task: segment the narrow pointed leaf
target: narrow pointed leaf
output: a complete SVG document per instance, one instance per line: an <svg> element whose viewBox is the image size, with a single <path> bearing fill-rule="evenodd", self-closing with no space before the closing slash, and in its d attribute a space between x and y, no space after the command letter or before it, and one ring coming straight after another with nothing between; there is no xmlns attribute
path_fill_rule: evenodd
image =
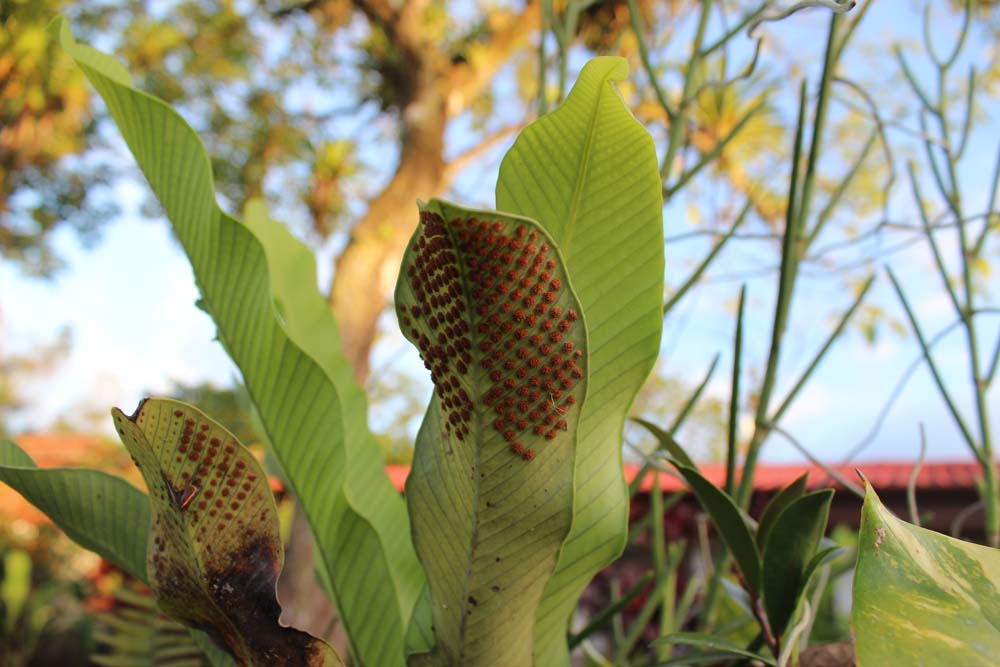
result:
<svg viewBox="0 0 1000 667"><path fill-rule="evenodd" d="M137 578L146 582L146 549L150 514L148 496L127 481L98 470L75 468L38 468L30 456L11 442L0 440L0 481L9 485L42 511L73 540L85 548L95 552Z"/></svg>
<svg viewBox="0 0 1000 667"><path fill-rule="evenodd" d="M331 647L307 633L279 625L280 608L275 595L276 582L285 558L279 534L277 509L263 468L234 436L195 408L177 401L147 398L130 418L116 408L112 413L116 429L148 485L152 512L152 531L147 556L147 571L160 608L172 617L215 636L243 666L335 666L344 664Z"/></svg>
<svg viewBox="0 0 1000 667"><path fill-rule="evenodd" d="M573 469L578 416L586 388L587 330L561 257L550 238L530 220L500 213L463 209L437 199L421 207L419 226L406 251L395 296L397 315L404 334L419 350L435 385L435 393L417 438L414 460L406 488L416 549L428 576L438 665L449 666L532 665L532 632L536 609L572 518Z"/></svg>
<svg viewBox="0 0 1000 667"><path fill-rule="evenodd" d="M425 580L413 549L405 507L400 495L385 473L385 462L379 446L367 425L367 395L354 379L353 369L343 353L339 330L328 304L317 288L315 258L311 251L293 236L285 226L270 218L261 200L251 200L245 209L246 225L259 239L266 253L272 293L286 332L306 351L334 385L341 410L342 444L347 454L346 468L351 472L343 477L344 506L336 508L336 516L341 522L331 555L338 598L359 617L371 611L374 600L388 605L398 593L400 632L404 631ZM384 643L384 638L395 622L387 628L377 623L370 625L351 619L347 625L355 642L365 646L369 655ZM321 486L310 493L323 493ZM395 645L385 644L385 648L397 649Z"/></svg>
<svg viewBox="0 0 1000 667"><path fill-rule="evenodd" d="M409 526L404 504L384 473L382 456L366 429L364 401L342 357L334 319L316 308L322 299L301 244L263 215L256 215L246 226L220 210L214 198L210 162L197 135L167 104L133 88L125 71L113 58L75 42L64 19L56 19L51 29L99 92L163 208L192 265L201 294L200 306L215 319L219 339L240 369L276 457L313 530L324 576L359 662L372 665L403 665L403 633L424 580L409 539ZM300 268L294 285L281 274L291 264Z"/></svg>
<svg viewBox="0 0 1000 667"><path fill-rule="evenodd" d="M825 532L830 505L834 493L832 489L825 489L801 496L782 510L774 521L763 550L762 589L765 607L772 630L778 637L783 635L796 608L809 576L808 567L816 553Z"/></svg>
<svg viewBox="0 0 1000 667"><path fill-rule="evenodd" d="M879 667L883 665L924 665L928 667L994 667L1000 654L1000 550L957 540L905 522L895 517L882 505L872 487L867 482L859 540L859 549L853 587L852 624L859 667Z"/></svg>
<svg viewBox="0 0 1000 667"><path fill-rule="evenodd" d="M761 515L756 536L758 548L762 549L777 517L786 507L804 494L806 489L808 473L803 474L775 495L767 505Z"/></svg>
<svg viewBox="0 0 1000 667"><path fill-rule="evenodd" d="M804 571L804 577L805 585L802 592L807 592L808 587L813 577L819 569L821 567L831 561L843 555L848 551L845 547L835 546L828 546L820 550L811 558Z"/></svg>
<svg viewBox="0 0 1000 667"><path fill-rule="evenodd" d="M433 634L433 621L431 613L431 599L429 586L425 583L424 587L414 609L408 624L405 640L405 650L409 667L413 667L414 656L420 656L432 653L435 644Z"/></svg>
<svg viewBox="0 0 1000 667"><path fill-rule="evenodd" d="M709 515L719 534L732 554L745 580L753 591L760 592L761 558L749 526L734 501L721 489L713 484L694 469L674 464L684 478L702 506Z"/></svg>
<svg viewBox="0 0 1000 667"><path fill-rule="evenodd" d="M661 186L653 140L625 106L610 82L624 79L629 69L623 58L600 57L586 64L563 106L526 128L502 161L496 192L497 208L538 220L560 247L589 325L591 350L588 399L582 410L574 486L573 525L539 611L535 635L537 664L556 665L569 663L564 634L578 598L593 575L621 554L627 538L628 496L621 463L622 432L628 408L656 360L661 338L664 267Z"/></svg>
<svg viewBox="0 0 1000 667"><path fill-rule="evenodd" d="M777 664L773 659L748 650L743 646L714 635L696 632L678 632L658 638L651 643L652 645L677 644L703 648L714 649L730 658L750 658L754 660L773 667Z"/></svg>
<svg viewBox="0 0 1000 667"><path fill-rule="evenodd" d="M697 466L671 434L653 423L641 418L633 418L632 421L642 426L652 435L658 440L660 449L664 450L674 459L683 466L697 470Z"/></svg>
<svg viewBox="0 0 1000 667"><path fill-rule="evenodd" d="M143 595L124 587L111 592L115 599L114 609L96 615L96 626L93 636L96 647L89 660L94 664L108 667L126 665L135 665L143 667L206 667L212 663L206 660L200 647L194 640L188 628L167 618L157 609L155 599L149 595Z"/></svg>

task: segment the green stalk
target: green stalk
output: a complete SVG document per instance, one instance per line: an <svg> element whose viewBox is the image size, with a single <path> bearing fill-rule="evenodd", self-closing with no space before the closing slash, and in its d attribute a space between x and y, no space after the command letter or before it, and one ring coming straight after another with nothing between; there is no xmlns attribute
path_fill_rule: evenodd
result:
<svg viewBox="0 0 1000 667"><path fill-rule="evenodd" d="M671 125L668 137L668 146L660 170L662 179L665 184L669 179L672 163L683 140L684 125L683 121L689 104L694 82L694 73L701 61L700 53L711 9L712 0L700 0L701 11L690 51L690 57L684 79L681 97L674 122Z"/></svg>
<svg viewBox="0 0 1000 667"><path fill-rule="evenodd" d="M540 21L540 35L538 51L539 52L538 63L538 82L537 111L539 118L548 112L548 107L546 89L547 59L545 42L547 33L551 22L552 4L551 0L543 0Z"/></svg>
<svg viewBox="0 0 1000 667"><path fill-rule="evenodd" d="M992 213L996 210L997 202L997 197L1000 192L1000 151L998 151L997 159L995 163L990 194L988 200L988 204L986 209L987 213L983 228L980 233L973 247L972 256L974 260L980 257L989 231L994 217L998 214Z"/></svg>
<svg viewBox="0 0 1000 667"><path fill-rule="evenodd" d="M717 142L709 151L702 155L697 163L689 169L685 170L672 185L664 188L664 199L668 200L681 189L704 168L715 161L730 142L738 135L751 119L766 108L765 102L761 101L749 109L724 138Z"/></svg>
<svg viewBox="0 0 1000 667"><path fill-rule="evenodd" d="M622 641L617 644L613 660L615 664L624 664L640 638L659 606L664 588L674 580L670 577L665 577L656 581L650 595L631 624Z"/></svg>
<svg viewBox="0 0 1000 667"><path fill-rule="evenodd" d="M861 167L869 155L879 135L878 130L874 130L870 135L859 155L847 173L843 175L827 202L816 218L816 222L808 234L805 247L811 247L832 215L835 208L849 188L860 171Z"/></svg>
<svg viewBox="0 0 1000 667"><path fill-rule="evenodd" d="M628 0L629 16L632 29L637 41L641 61L646 71L647 77L658 101L666 115L671 127L677 122L676 114L671 107L661 86L651 61L643 29L640 23L639 13L636 0Z"/></svg>
<svg viewBox="0 0 1000 667"><path fill-rule="evenodd" d="M986 372L984 380L986 389L989 389L996 374L998 366L1000 366L1000 334L998 334L996 341L994 345L994 350L991 356L991 361L987 366L988 370Z"/></svg>
<svg viewBox="0 0 1000 667"><path fill-rule="evenodd" d="M805 120L806 90L804 81L801 89L799 114L793 158L794 162L790 185L777 300L770 347L764 380L758 401L754 432L748 451L736 500L741 507L747 507L752 493L753 476L760 450L770 431L767 427L770 402L775 385L783 335L786 328L799 263L805 252L802 239L810 207L817 169L822 149L822 140L828 108L829 94L836 62L838 29L842 21L841 14L834 14L831 18L814 120L810 149L801 191L797 191L799 164Z"/></svg>
<svg viewBox="0 0 1000 667"><path fill-rule="evenodd" d="M716 354L701 382L682 407L672 424L668 427L667 432L672 436L677 432L686 420L703 393L713 374L719 360L720 355ZM630 498L633 498L640 488L643 480L652 468L649 463L644 463L629 486Z"/></svg>
<svg viewBox="0 0 1000 667"><path fill-rule="evenodd" d="M735 482L739 410L741 363L743 343L743 333L746 290L746 285L742 284L740 291L734 340L734 349L728 422L725 490L731 497L734 492Z"/></svg>
<svg viewBox="0 0 1000 667"><path fill-rule="evenodd" d="M729 43L732 38L741 32L767 9L767 3L765 2L749 13L744 16L737 24L711 44L703 49L699 55L704 58L710 55L715 51Z"/></svg>
<svg viewBox="0 0 1000 667"><path fill-rule="evenodd" d="M835 58L835 44L837 40L837 34L842 18L839 14L834 14L831 19L815 114L809 154L801 198L797 213L796 228L804 231L811 204L816 173L821 153L831 87L837 62ZM802 248L797 257L801 258L804 254L805 248Z"/></svg>
<svg viewBox="0 0 1000 667"><path fill-rule="evenodd" d="M619 597L612 595L613 599L611 603L592 618L590 622L578 633L570 636L568 640L569 649L574 649L596 631L604 627L615 619L621 611L639 595L653 578L651 573L647 573L623 596Z"/></svg>
<svg viewBox="0 0 1000 667"><path fill-rule="evenodd" d="M912 163L908 163L908 174L917 207L924 230L925 235L928 240L937 269L952 304L957 313L961 317L963 309L954 288L951 284L943 258L933 232L932 225L926 210ZM959 225L963 224L959 221Z"/></svg>
<svg viewBox="0 0 1000 667"><path fill-rule="evenodd" d="M679 288L673 293L664 305L663 313L664 319L668 315L680 300L698 281L718 254L745 220L752 208L753 202L749 199L728 230L716 243L702 261Z"/></svg>
<svg viewBox="0 0 1000 667"><path fill-rule="evenodd" d="M968 444L980 461L983 472L983 498L985 509L985 530L988 543L1000 547L1000 494L993 451L991 430L986 402L986 391L993 368L985 375L982 369L975 318L975 296L972 280L973 263L981 250L981 244L989 228L988 218L978 239L971 245L966 229L956 164L959 156L964 150L970 127L974 95L975 72L970 70L966 113L958 153L953 152L948 120L947 74L956 61L967 38L972 8L971 1L967 0L962 28L951 53L947 59L941 60L934 52L929 33L930 20L929 6L924 18L924 38L926 50L937 67L937 103L932 105L907 68L900 54L899 58L912 88L925 107L938 121L941 139L941 149L946 165L948 181L946 185L938 167L930 140L924 139L924 149L940 194L955 217L960 251L962 300L950 282L947 269L929 224L912 166L909 170L911 182L928 240L940 275L954 307L962 322L969 354L971 379L975 402L980 440L976 442L947 392L916 323L915 318L894 276L890 273L895 288L918 337L935 380ZM926 135L926 124L921 113L921 126ZM995 185L990 197L991 208L995 194Z"/></svg>
<svg viewBox="0 0 1000 667"><path fill-rule="evenodd" d="M754 432L749 446L738 491L735 499L740 506L748 505L752 489L753 473L762 443L767 436L761 425L767 418L767 409L775 382L782 337L785 329L789 307L791 278L793 271L794 256L793 252L800 159L805 121L806 89L804 80L800 88L800 104L793 152L792 169L789 188L785 230L783 237L781 264L769 352L756 412Z"/></svg>
<svg viewBox="0 0 1000 667"><path fill-rule="evenodd" d="M659 474L654 477L651 499L651 513L653 518L650 533L652 549L655 580L670 579L664 586L660 601L660 635L670 632L669 628L673 628L673 617L676 583L675 579L676 567L671 568L667 558L665 538L663 528L664 510ZM663 660L668 659L671 651L669 646L657 648L658 659Z"/></svg>
<svg viewBox="0 0 1000 667"><path fill-rule="evenodd" d="M930 353L929 347L908 300L905 295L899 282L890 268L886 267L887 274L902 305L917 339L936 385L940 393L967 443L974 452L977 458L984 466L989 467L982 454L977 446L974 438L965 421L948 391L935 361Z"/></svg>

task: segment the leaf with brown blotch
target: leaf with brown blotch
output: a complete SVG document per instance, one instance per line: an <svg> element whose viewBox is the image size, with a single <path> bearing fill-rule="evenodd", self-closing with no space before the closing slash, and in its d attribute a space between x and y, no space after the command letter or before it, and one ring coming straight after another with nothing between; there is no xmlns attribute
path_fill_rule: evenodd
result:
<svg viewBox="0 0 1000 667"><path fill-rule="evenodd" d="M280 610L274 588L284 560L276 506L262 467L233 435L190 405L167 399L145 399L131 417L116 409L112 410L115 427L148 485L152 511L152 527L147 554L149 579L163 611L178 620L209 633L243 665L334 666L344 665L332 647L307 633L278 624Z"/></svg>

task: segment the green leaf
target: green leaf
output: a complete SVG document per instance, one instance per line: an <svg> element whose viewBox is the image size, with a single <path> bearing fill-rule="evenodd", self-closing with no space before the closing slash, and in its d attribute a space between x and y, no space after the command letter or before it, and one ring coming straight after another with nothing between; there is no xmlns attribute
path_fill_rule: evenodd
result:
<svg viewBox="0 0 1000 667"><path fill-rule="evenodd" d="M122 67L110 57L75 42L64 19L56 19L51 28L104 99L111 114L164 209L192 265L201 293L201 307L215 319L219 339L241 370L276 457L313 530L322 567L356 657L369 665L403 665L403 633L424 580L408 537L409 527L404 503L384 473L382 456L367 430L364 402L342 356L333 316L319 312L320 297L311 260L302 246L266 216L253 213L247 227L221 211L214 198L210 162L197 135L167 104L131 87ZM298 267L294 278L285 272Z"/></svg>
<svg viewBox="0 0 1000 667"><path fill-rule="evenodd" d="M309 634L277 623L281 610L275 596L277 578L283 566L284 554L279 534L277 509L264 470L254 457L232 434L190 405L167 399L146 399L132 417L115 408L112 413L116 429L148 486L152 512L152 531L147 553L147 569L159 608L172 617L215 636L242 665L343 666L341 659L329 645Z"/></svg>
<svg viewBox="0 0 1000 667"><path fill-rule="evenodd" d="M201 648L194 640L188 629L160 613L153 597L123 587L112 591L114 606L110 611L98 613L93 638L97 647L90 657L90 662L96 665L111 667L134 665L138 667L205 667L211 663L206 661Z"/></svg>
<svg viewBox="0 0 1000 667"><path fill-rule="evenodd" d="M684 478L704 509L709 514L721 537L729 549L752 592L760 592L761 558L751 531L740 510L730 496L695 470L675 463L675 466Z"/></svg>
<svg viewBox="0 0 1000 667"><path fill-rule="evenodd" d="M38 468L30 457L12 442L0 440L0 481L8 484L43 512L76 543L96 553L143 582L148 582L146 561L151 519L148 496L123 479L97 470L74 468ZM229 656L219 649L200 631L189 629L189 634L212 664L218 667L226 667L233 664Z"/></svg>
<svg viewBox="0 0 1000 667"><path fill-rule="evenodd" d="M405 639L405 650L409 667L413 667L414 656L423 656L431 653L434 647L433 624L431 605L430 587L425 583L419 599L415 606L407 627L407 633Z"/></svg>
<svg viewBox="0 0 1000 667"><path fill-rule="evenodd" d="M770 531L763 550L762 588L765 609L773 632L778 637L783 636L808 580L810 563L816 554L825 531L831 501L834 493L832 489L825 489L804 495L791 502L777 516Z"/></svg>
<svg viewBox="0 0 1000 667"><path fill-rule="evenodd" d="M659 442L660 448L664 450L675 460L680 464L691 469L698 470L697 466L671 434L652 423L642 418L631 418L632 421L642 426L654 436Z"/></svg>
<svg viewBox="0 0 1000 667"><path fill-rule="evenodd" d="M11 636L19 620L32 589L32 560L30 555L24 550L17 548L9 548L2 556L3 575L0 581L0 602L3 606L3 630L4 636Z"/></svg>
<svg viewBox="0 0 1000 667"><path fill-rule="evenodd" d="M525 129L502 161L496 192L497 209L536 219L558 244L589 324L591 352L588 398L582 409L574 483L573 526L560 553L556 572L546 589L535 627L536 665L569 664L564 634L578 598L594 574L621 554L627 538L628 496L621 463L621 439L628 408L656 360L661 336L664 269L661 183L652 139L625 106L610 82L623 79L629 71L625 59L601 56L587 63L564 104Z"/></svg>
<svg viewBox="0 0 1000 667"><path fill-rule="evenodd" d="M421 207L420 222L406 250L395 294L396 313L403 333L419 350L436 389L417 438L414 459L406 488L416 550L427 573L438 665L448 666L532 665L534 615L572 519L573 472L578 419L587 384L587 329L557 247L536 223L518 216L466 209L436 199Z"/></svg>
<svg viewBox="0 0 1000 667"><path fill-rule="evenodd" d="M717 636L698 632L678 632L658 638L651 643L652 645L677 644L713 649L727 657L734 658L738 657L749 658L773 667L777 664L773 659L748 650L740 645Z"/></svg>
<svg viewBox="0 0 1000 667"><path fill-rule="evenodd" d="M137 578L146 582L146 549L150 518L149 502L147 495L124 480L97 470L69 468L38 468L30 457L13 443L0 440L0 480L12 487L43 512L73 540L85 548L95 552Z"/></svg>
<svg viewBox="0 0 1000 667"><path fill-rule="evenodd" d="M808 473L803 474L775 495L767 505L761 515L756 536L756 542L759 549L763 550L764 546L776 519L785 508L804 494L806 489Z"/></svg>
<svg viewBox="0 0 1000 667"><path fill-rule="evenodd" d="M852 628L855 636L855 649L860 667L878 667L882 665L923 665L927 667L994 667L1000 654L1000 550L960 541L904 522L896 518L882 504L867 481L859 540L859 551L853 586Z"/></svg>
<svg viewBox="0 0 1000 667"><path fill-rule="evenodd" d="M266 253L273 297L286 331L324 371L336 389L341 411L342 445L346 448L349 473L343 480L343 495L347 505L336 514L345 521L338 534L344 537L333 556L335 565L340 562L336 587L343 597L349 597L354 613L361 616L371 601L366 596L378 588L385 603L392 599L394 587L399 596L401 631L405 633L408 621L415 612L416 601L425 585L425 579L413 549L405 506L397 490L385 474L385 463L381 450L367 424L367 395L354 379L353 369L343 354L339 329L327 302L317 288L315 258L311 251L291 234L286 227L270 218L262 201L250 200L245 209L246 225L259 239ZM351 633L372 652L379 645L384 628L353 624L348 626ZM375 581L357 580L363 571Z"/></svg>

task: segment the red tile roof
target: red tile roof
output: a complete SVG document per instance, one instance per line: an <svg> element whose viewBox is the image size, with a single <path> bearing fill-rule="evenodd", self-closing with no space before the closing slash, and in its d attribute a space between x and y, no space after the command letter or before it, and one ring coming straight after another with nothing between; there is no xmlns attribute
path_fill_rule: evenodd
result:
<svg viewBox="0 0 1000 667"><path fill-rule="evenodd" d="M134 484L141 486L141 478L132 464L126 451L120 446L105 438L94 436L69 433L27 434L16 437L16 443L29 454L38 467L93 467L124 476ZM14 519L22 519L34 525L50 523L47 517L7 485L0 483L0 517L5 516Z"/></svg>
<svg viewBox="0 0 1000 667"><path fill-rule="evenodd" d="M916 487L921 490L949 490L974 488L975 481L981 477L979 465L974 462L925 462L917 475ZM822 468L812 465L782 464L766 464L758 467L754 478L754 490L766 492L776 491L790 483L804 472L809 472L808 488L840 487ZM855 471L859 469L877 490L901 490L906 488L913 465L912 461L900 462L866 462L850 465L835 465L831 467L846 480L861 483ZM725 481L725 467L720 465L705 465L700 467L701 474L720 487ZM402 490L410 467L403 465L388 465L387 471L396 488ZM661 490L671 492L686 488L682 480L670 473L659 472ZM639 470L638 466L626 465L626 480L631 481ZM649 492L653 485L653 477L650 473L643 482L641 488L642 492Z"/></svg>
<svg viewBox="0 0 1000 667"><path fill-rule="evenodd" d="M76 466L95 467L126 476L130 481L143 488L141 477L131 464L124 449L116 444L98 437L69 433L63 434L30 434L17 437L18 444L28 452L40 467ZM917 488L923 491L971 489L980 477L979 465L973 462L928 462L923 465L917 477ZM760 465L755 476L754 487L756 491L772 492L784 487L804 472L809 471L809 488L839 487L820 467L809 465ZM863 472L876 489L884 491L905 489L913 462L878 462L833 466L846 480L857 481L856 467ZM45 517L11 489L0 483L0 515L26 519L34 523L46 522ZM409 465L389 465L386 472L397 489L402 490L409 471ZM705 465L699 469L711 482L720 485L724 484L725 468L719 465ZM660 472L660 485L665 492L672 492L685 488L682 481L670 473ZM631 481L638 472L638 466L626 466L626 479ZM653 476L648 474L641 487L643 492L652 490Z"/></svg>

